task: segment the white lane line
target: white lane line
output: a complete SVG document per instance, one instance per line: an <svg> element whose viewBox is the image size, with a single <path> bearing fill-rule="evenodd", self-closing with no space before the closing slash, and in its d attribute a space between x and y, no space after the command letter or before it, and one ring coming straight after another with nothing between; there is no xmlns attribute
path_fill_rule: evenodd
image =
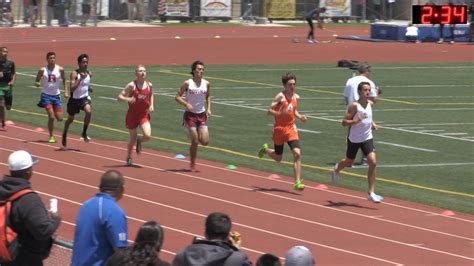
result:
<svg viewBox="0 0 474 266"><path fill-rule="evenodd" d="M468 133L458 132L460 133L451 133L447 132L449 133L441 133L441 135L450 136L455 136L468 135Z"/></svg>
<svg viewBox="0 0 474 266"><path fill-rule="evenodd" d="M408 129L423 129L426 127L416 126L411 126L409 127L401 127L399 128Z"/></svg>
<svg viewBox="0 0 474 266"><path fill-rule="evenodd" d="M98 98L102 99L109 100L117 101L117 98L109 97L102 96L98 96Z"/></svg>
<svg viewBox="0 0 474 266"><path fill-rule="evenodd" d="M468 162L464 163L447 163L427 164L401 164L385 165L381 165L377 164L377 168L396 168L415 167L431 167L450 166L459 166L470 165L474 165L474 162ZM353 165L352 167L355 168L367 168L368 166Z"/></svg>
<svg viewBox="0 0 474 266"><path fill-rule="evenodd" d="M127 179L180 192L214 200L241 207L282 217L325 227L359 235L405 246L413 247L411 244L395 240L364 233L340 227L334 226L305 219L271 211L254 207L236 202L210 196L203 194L168 186L139 179L133 177L125 176ZM367 255L346 250L306 240L300 239L259 228L254 227L243 224L234 223L243 227L294 240L327 248L378 260L385 260ZM174 174L191 178L228 186L248 191L250 188L233 185L227 183L195 176L186 173L172 172ZM38 158L79 168L102 173L103 170L91 168L41 156L37 156ZM423 247L414 247L424 250L443 254L474 261L474 258L467 257L459 254ZM142 199L144 201L183 212L200 216L205 217L205 214L200 214L195 212L148 200ZM70 151L79 155L99 158L117 162L124 162L121 160L90 153L85 153ZM160 171L166 170L158 167L139 164L139 166ZM30 144L51 148L57 147L41 143L30 142ZM0 135L0 137L24 142L27 140L10 137ZM280 196L265 192L261 192L262 194L284 198L291 199L290 197ZM113 146L97 143L93 144L120 149L124 149ZM373 219L384 220L373 216L358 215ZM435 232L442 234L448 234L441 232L424 228L422 229ZM0 150L5 150L11 152L15 150L0 148ZM404 224L388 220L393 223L404 225ZM1 164L7 166L3 162ZM327 209L335 209L327 207ZM392 264L393 262L386 261ZM295 201L300 201L295 199Z"/></svg>
<svg viewBox="0 0 474 266"><path fill-rule="evenodd" d="M394 146L402 148L417 150L421 151L430 152L436 152L438 151L434 150L422 148L411 146L398 144L392 143L381 141L375 141L378 143L387 145Z"/></svg>
<svg viewBox="0 0 474 266"><path fill-rule="evenodd" d="M284 218L294 219L298 221L308 222L317 225L325 226L330 228L368 237L387 241L393 243L407 246L411 246L410 244L390 239L382 238L347 229L307 220L300 218L249 206L232 201L228 201L203 194L193 192L164 185L147 181L124 175L124 178L146 184L172 190L178 191L184 193L219 201L244 208L248 208L253 210L283 217ZM322 244L315 242L294 237L263 229L240 223L234 221L233 224L236 225L253 230L258 231L272 235L289 239L304 243L322 247L351 254L389 263L396 265L400 265L401 264L380 258L335 247ZM207 214L203 214L170 205L164 204L128 194L124 194L125 197L129 197L137 200L175 210L176 211L206 218ZM95 172L103 173L100 169L91 168L56 160L41 156L37 156L37 158L67 165L71 167L75 167ZM39 172L34 172L53 178L83 186L89 187L93 187L93 186L46 174ZM89 154L87 155L90 156L122 163L122 160L113 159L111 158L98 155ZM144 165L138 165L161 171L165 171L166 170L156 167L148 167ZM456 256L464 257L464 256L436 250L435 252L447 253ZM174 172L177 174L184 176L195 177L188 174ZM15 150L0 148L2 150L12 152ZM1 165L7 166L7 164L0 162ZM43 146L50 147L48 145Z"/></svg>
<svg viewBox="0 0 474 266"><path fill-rule="evenodd" d="M374 218L370 216L340 209L335 209L330 207L288 197L265 192L260 192L266 195L305 204L311 206L319 207L321 208L367 218ZM474 241L474 239L466 237L438 231L402 223L385 219L376 219L381 221L426 231L463 239L466 239L470 241ZM221 170L228 171L239 174L253 177L268 180L267 176L262 176L236 170L228 170L221 167L202 163L196 163L200 166ZM310 190L314 189L320 192L333 194L361 200L365 200L367 198L341 192L326 190L318 190L317 188L307 187ZM388 202L382 203L390 206L427 214L439 214L433 212ZM247 190L248 188L243 187L226 183L224 183L213 180L190 176L193 178L210 182L221 184L228 186ZM182 161L179 159L155 153L145 152L141 152L151 156L174 161ZM454 216L440 216L444 219L452 219L469 223L474 223L474 221ZM121 147L100 143L94 143L97 145L122 151L126 151L126 149ZM292 182L283 180L273 179L272 182L276 182L283 183L287 185L292 185ZM11 126L19 129L36 133L34 130L25 128L18 126ZM16 140L25 141L20 139L0 135L0 137ZM34 144L48 147L52 147L46 144L36 143ZM72 139L73 141L82 142L81 140ZM154 169L156 168L150 166L149 168ZM42 134L47 135L47 133L39 133Z"/></svg>
<svg viewBox="0 0 474 266"><path fill-rule="evenodd" d="M440 130L430 129L426 129L424 130L419 130L419 132L427 133L428 132L443 132L446 130ZM403 129L407 129L409 128L405 128Z"/></svg>
<svg viewBox="0 0 474 266"><path fill-rule="evenodd" d="M384 124L384 126L397 126L401 127L406 126L449 126L466 125L473 125L474 123L467 122L463 122L461 123L429 123L411 124Z"/></svg>

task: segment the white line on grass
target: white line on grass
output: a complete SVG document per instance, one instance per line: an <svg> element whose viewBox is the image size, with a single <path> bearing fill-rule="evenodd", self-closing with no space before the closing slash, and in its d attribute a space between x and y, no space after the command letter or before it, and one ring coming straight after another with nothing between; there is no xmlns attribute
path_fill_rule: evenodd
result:
<svg viewBox="0 0 474 266"><path fill-rule="evenodd" d="M457 166L474 165L474 162L467 162L465 163L446 163L426 164L403 164L385 165L381 165L377 164L377 168L398 168L417 167L432 167L451 166ZM352 167L355 168L367 168L368 166L353 165Z"/></svg>
<svg viewBox="0 0 474 266"><path fill-rule="evenodd" d="M401 126L399 127L406 126L427 126L448 126L465 125L473 125L474 123L464 122L460 123L426 123L408 124L386 124L383 126Z"/></svg>
<svg viewBox="0 0 474 266"><path fill-rule="evenodd" d="M387 145L394 146L402 148L417 150L421 151L430 152L438 152L435 150L428 149L422 148L420 148L412 146L398 144L392 143L381 141L375 141L378 143Z"/></svg>
<svg viewBox="0 0 474 266"><path fill-rule="evenodd" d="M381 128L392 130L405 132L410 133L425 135L464 141L470 142L474 142L474 140L463 138L459 138L451 136L427 133L423 132L419 132L411 130L407 130L399 128L395 128L386 126L378 126ZM439 108L437 109L382 109L377 111L401 111L399 110L408 111L408 110L415 111L435 111L433 110L447 111L474 110L474 108ZM226 103L216 101L215 103L218 104L230 106L250 109L262 111L267 111L267 108L260 108L249 106L241 105L237 105ZM340 119L334 119L321 117L311 116L307 116L308 118L312 118L327 121L336 122L340 122ZM124 88L116 86L104 85L92 83L92 85L99 87L113 88L122 90ZM33 75L25 74L17 72L17 74L21 75L30 76L35 76ZM339 112L345 112L345 110L332 110ZM320 110L324 112L329 112L329 110ZM172 97L170 95L164 94L164 96ZM153 93L159 95L161 93Z"/></svg>
<svg viewBox="0 0 474 266"><path fill-rule="evenodd" d="M102 99L109 100L117 101L117 98L109 97L102 96L98 96L98 98Z"/></svg>
<svg viewBox="0 0 474 266"><path fill-rule="evenodd" d="M419 132L443 132L446 130L440 130L430 129L426 129L424 130L419 130ZM406 129L410 129L408 128L403 128Z"/></svg>
<svg viewBox="0 0 474 266"><path fill-rule="evenodd" d="M464 135L468 135L468 133L464 133L460 132L458 133L441 133L441 135L443 135L448 136L446 135L453 136Z"/></svg>

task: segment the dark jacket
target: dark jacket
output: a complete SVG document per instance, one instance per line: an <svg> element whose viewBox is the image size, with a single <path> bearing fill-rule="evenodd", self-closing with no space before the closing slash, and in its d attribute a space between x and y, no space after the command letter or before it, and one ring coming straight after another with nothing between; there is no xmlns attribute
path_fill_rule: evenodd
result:
<svg viewBox="0 0 474 266"><path fill-rule="evenodd" d="M60 219L58 215L50 216L40 197L37 193L28 193L12 202L12 208L10 216L13 229L16 231L20 247L19 253L17 257L18 260L41 261L48 257L53 241L52 236L60 224ZM23 178L5 176L0 183L0 199L5 199L21 189L31 189L30 182ZM11 264L15 265L15 261Z"/></svg>
<svg viewBox="0 0 474 266"><path fill-rule="evenodd" d="M203 266L245 266L252 265L247 256L237 248L228 242L224 241L216 241L195 239L192 244L188 246L183 250L177 253L172 264L174 266L187 266L196 265Z"/></svg>

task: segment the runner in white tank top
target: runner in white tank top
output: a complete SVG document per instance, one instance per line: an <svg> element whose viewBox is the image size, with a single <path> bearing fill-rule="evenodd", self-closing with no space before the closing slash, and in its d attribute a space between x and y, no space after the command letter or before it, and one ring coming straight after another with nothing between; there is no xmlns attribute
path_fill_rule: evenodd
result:
<svg viewBox="0 0 474 266"><path fill-rule="evenodd" d="M186 82L188 82L188 88L185 93L186 97L186 101L192 106L192 108L191 112L197 114L205 112L206 108L205 106L207 99L206 101L207 93L207 87L208 81L204 79L201 79L200 85L199 87L193 79L190 79Z"/></svg>
<svg viewBox="0 0 474 266"><path fill-rule="evenodd" d="M190 151L190 171L197 171L195 167L196 162L198 143L207 147L209 140L209 134L207 124L207 119L212 115L211 108L210 84L207 80L203 79L204 67L204 63L200 61L195 61L191 66L193 78L184 81L176 95L175 100L181 105L185 107L185 112L183 118L183 124L187 129L191 140Z"/></svg>
<svg viewBox="0 0 474 266"><path fill-rule="evenodd" d="M60 67L59 65L55 65L52 71L48 69L50 67L46 66L44 69L41 81L42 91L44 93L50 95L59 95L60 93L60 85L61 79L62 81L60 70L59 72Z"/></svg>
<svg viewBox="0 0 474 266"><path fill-rule="evenodd" d="M52 143L56 142L53 132L54 132L54 121L55 117L58 122L63 120L63 111L60 94L61 82L64 89L66 86L66 81L64 69L60 66L56 64L56 54L53 52L46 53L47 65L39 70L36 77L35 82L36 87L42 87L42 91L38 105L40 108L44 108L46 110L48 117L48 121L47 125L49 133L48 143Z"/></svg>
<svg viewBox="0 0 474 266"><path fill-rule="evenodd" d="M373 138L372 133L372 108L370 103L364 108L359 102L355 102L357 109L356 117L357 116L362 119L360 122L354 125L350 126L349 131L349 140L354 143L361 143L365 141Z"/></svg>
<svg viewBox="0 0 474 266"><path fill-rule="evenodd" d="M78 85L77 85L76 89L74 89L72 97L75 99L79 99L90 96L89 95L90 81L90 74L86 72L87 73L78 73L77 79L80 80Z"/></svg>
<svg viewBox="0 0 474 266"><path fill-rule="evenodd" d="M368 162L368 199L376 203L382 202L383 198L375 193L375 179L376 157L375 149L373 143L372 129L377 129L377 125L374 123L372 115L372 108L373 102L369 100L370 94L370 82L361 82L358 87L358 92L360 96L359 100L357 102L353 102L349 107L342 122L343 126L350 126L349 135L347 141L347 145L346 158L336 164L332 173L332 179L333 183L337 183L339 178L339 172L346 167L351 166L356 156L358 150L362 149L363 153L367 156Z"/></svg>

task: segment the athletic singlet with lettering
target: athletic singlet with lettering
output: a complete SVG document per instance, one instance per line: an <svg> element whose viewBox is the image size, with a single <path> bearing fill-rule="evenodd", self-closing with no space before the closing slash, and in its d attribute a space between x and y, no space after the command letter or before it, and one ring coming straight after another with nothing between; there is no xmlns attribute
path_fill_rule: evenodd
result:
<svg viewBox="0 0 474 266"><path fill-rule="evenodd" d="M274 116L275 120L274 127L292 127L294 126L295 118L295 112L297 105L297 98L296 94L294 94L289 102L285 96L281 101L275 108L276 111L281 111L286 109L288 111L282 115L278 115Z"/></svg>
<svg viewBox="0 0 474 266"><path fill-rule="evenodd" d="M142 88L138 89L137 82L135 81L133 82L134 86L133 90L129 93L128 97L133 97L135 98L135 102L131 103L129 101L128 105L129 105L128 113L135 115L139 115L147 113L149 108L151 104L151 99L152 91L151 93L150 83L147 81L144 82Z"/></svg>
<svg viewBox="0 0 474 266"><path fill-rule="evenodd" d="M205 107L207 91L207 82L205 79L201 79L201 83L199 87L197 85L194 81L193 79L189 79L188 82L188 88L186 92L186 99L188 103L192 105L193 109L192 108L192 112L197 114L205 112Z"/></svg>
<svg viewBox="0 0 474 266"><path fill-rule="evenodd" d="M84 78L73 92L73 98L76 99L80 99L89 96L89 95L90 75L88 73L84 73L87 75L86 78ZM80 78L80 74L78 71L77 78L78 79Z"/></svg>
<svg viewBox="0 0 474 266"><path fill-rule="evenodd" d="M44 72L43 70L42 84L42 88L43 86L42 92L48 95L50 95L55 96L60 94L60 87L61 75L59 70L60 66L56 64L54 68L51 72L46 65Z"/></svg>
<svg viewBox="0 0 474 266"><path fill-rule="evenodd" d="M361 143L365 141L373 138L372 131L372 107L370 103L368 103L365 109L357 101L357 111L356 115L361 115L363 118L363 120L356 124L351 126L349 130L349 140L353 143Z"/></svg>

